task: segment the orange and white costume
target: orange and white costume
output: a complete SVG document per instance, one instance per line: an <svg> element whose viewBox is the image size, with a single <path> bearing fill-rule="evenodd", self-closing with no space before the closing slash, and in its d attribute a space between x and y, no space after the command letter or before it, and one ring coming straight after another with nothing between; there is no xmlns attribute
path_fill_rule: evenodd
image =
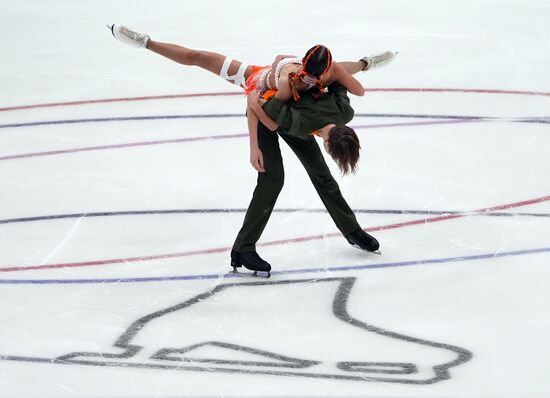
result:
<svg viewBox="0 0 550 398"><path fill-rule="evenodd" d="M248 94L253 90L258 89L263 99L270 99L276 94L278 87L278 80L283 66L290 63L298 65L301 65L301 60L298 58L284 58L276 65L275 72L272 70L272 66L252 66L253 70L246 81L245 93ZM272 86L271 81L271 75L274 74L275 87Z"/></svg>

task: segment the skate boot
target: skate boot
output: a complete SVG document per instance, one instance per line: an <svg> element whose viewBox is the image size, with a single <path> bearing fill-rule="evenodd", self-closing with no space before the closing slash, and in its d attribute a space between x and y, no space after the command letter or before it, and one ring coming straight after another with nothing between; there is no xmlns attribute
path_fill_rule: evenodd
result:
<svg viewBox="0 0 550 398"><path fill-rule="evenodd" d="M379 250L379 242L375 238L364 231L364 230L360 228L346 236L347 241L353 246L359 249L377 254L381 254Z"/></svg>
<svg viewBox="0 0 550 398"><path fill-rule="evenodd" d="M135 47L142 48L147 48L147 44L150 39L148 35L141 33L133 31L127 27L122 25L107 25L114 37L118 40L124 43Z"/></svg>
<svg viewBox="0 0 550 398"><path fill-rule="evenodd" d="M395 57L399 52L395 52L388 51L381 53L370 56L366 56L361 59L366 65L362 71L366 71L372 69L385 66L392 62Z"/></svg>
<svg viewBox="0 0 550 398"><path fill-rule="evenodd" d="M271 265L264 260L258 255L256 251L242 252L238 252L232 249L231 254L231 265L233 268L233 272L238 272L237 269L243 266L248 269L254 271L253 275L257 276L257 272L263 272L267 273L267 277L270 278Z"/></svg>

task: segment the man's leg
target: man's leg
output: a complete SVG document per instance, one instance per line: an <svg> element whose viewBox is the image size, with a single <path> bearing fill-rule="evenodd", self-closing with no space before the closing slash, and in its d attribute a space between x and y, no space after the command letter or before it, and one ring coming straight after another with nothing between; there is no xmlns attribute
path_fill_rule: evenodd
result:
<svg viewBox="0 0 550 398"><path fill-rule="evenodd" d="M360 227L353 212L343 197L337 183L334 179L325 161L318 144L312 136L307 139L298 138L287 134L281 134L281 136L294 152L302 163L308 174L316 190L339 230L345 235L349 234Z"/></svg>
<svg viewBox="0 0 550 398"><path fill-rule="evenodd" d="M268 221L271 214L277 198L284 184L284 171L277 133L271 132L261 124L258 124L258 143L263 155L265 172L258 174L257 185L254 191L253 196L247 211L243 225L233 245L233 250L240 252L248 252L255 251L255 246L261 235Z"/></svg>
<svg viewBox="0 0 550 398"><path fill-rule="evenodd" d="M371 251L376 251L379 247L377 240L364 232L361 228L352 210L343 197L337 183L334 179L325 161L321 151L317 143L313 137L306 139L299 138L286 134L281 134L281 136L294 152L302 163L308 174L316 190L330 215L338 228L346 238L349 243L364 250Z"/></svg>

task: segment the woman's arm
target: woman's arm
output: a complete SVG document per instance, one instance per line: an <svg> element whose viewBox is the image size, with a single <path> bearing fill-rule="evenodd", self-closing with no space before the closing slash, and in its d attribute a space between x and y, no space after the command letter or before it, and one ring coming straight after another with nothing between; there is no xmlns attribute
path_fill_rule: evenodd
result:
<svg viewBox="0 0 550 398"><path fill-rule="evenodd" d="M337 63L333 63L332 82L336 81L343 85L349 92L353 94L358 96L362 96L365 94L365 90L362 84L356 79L342 66Z"/></svg>
<svg viewBox="0 0 550 398"><path fill-rule="evenodd" d="M278 100L284 103L287 103L293 96L292 90L289 81L288 75L284 76L283 77L282 73L278 81L278 90L275 96Z"/></svg>
<svg viewBox="0 0 550 398"><path fill-rule="evenodd" d="M289 58L296 58L296 56L294 55L278 55L275 59L273 63L272 64L272 71L276 71L275 70L278 64L282 59Z"/></svg>

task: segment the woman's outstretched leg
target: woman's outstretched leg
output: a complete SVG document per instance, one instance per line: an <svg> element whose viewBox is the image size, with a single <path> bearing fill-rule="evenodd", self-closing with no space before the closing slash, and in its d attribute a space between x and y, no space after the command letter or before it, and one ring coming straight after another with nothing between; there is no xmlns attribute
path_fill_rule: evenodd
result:
<svg viewBox="0 0 550 398"><path fill-rule="evenodd" d="M138 47L143 47L148 49L171 60L184 65L199 67L217 75L234 84L244 87L246 86L246 80L252 71L252 67L218 53L187 48L179 45L151 40L148 35L134 31L122 25L113 25L109 27L114 37L123 42Z"/></svg>
<svg viewBox="0 0 550 398"><path fill-rule="evenodd" d="M386 51L381 53L369 56L364 57L358 61L354 61L338 62L346 71L352 75L357 73L360 71L365 71L376 68L380 67L385 66L392 62L398 52Z"/></svg>
<svg viewBox="0 0 550 398"><path fill-rule="evenodd" d="M247 79L252 69L251 67L236 60L231 59L221 54L208 51L190 49L179 45L149 40L147 44L147 49L181 64L191 66L196 66L222 77L234 84L244 87Z"/></svg>
<svg viewBox="0 0 550 398"><path fill-rule="evenodd" d="M343 66L346 71L352 75L364 70L367 66L367 62L362 60L358 60L360 61L350 61L338 62L339 65Z"/></svg>

